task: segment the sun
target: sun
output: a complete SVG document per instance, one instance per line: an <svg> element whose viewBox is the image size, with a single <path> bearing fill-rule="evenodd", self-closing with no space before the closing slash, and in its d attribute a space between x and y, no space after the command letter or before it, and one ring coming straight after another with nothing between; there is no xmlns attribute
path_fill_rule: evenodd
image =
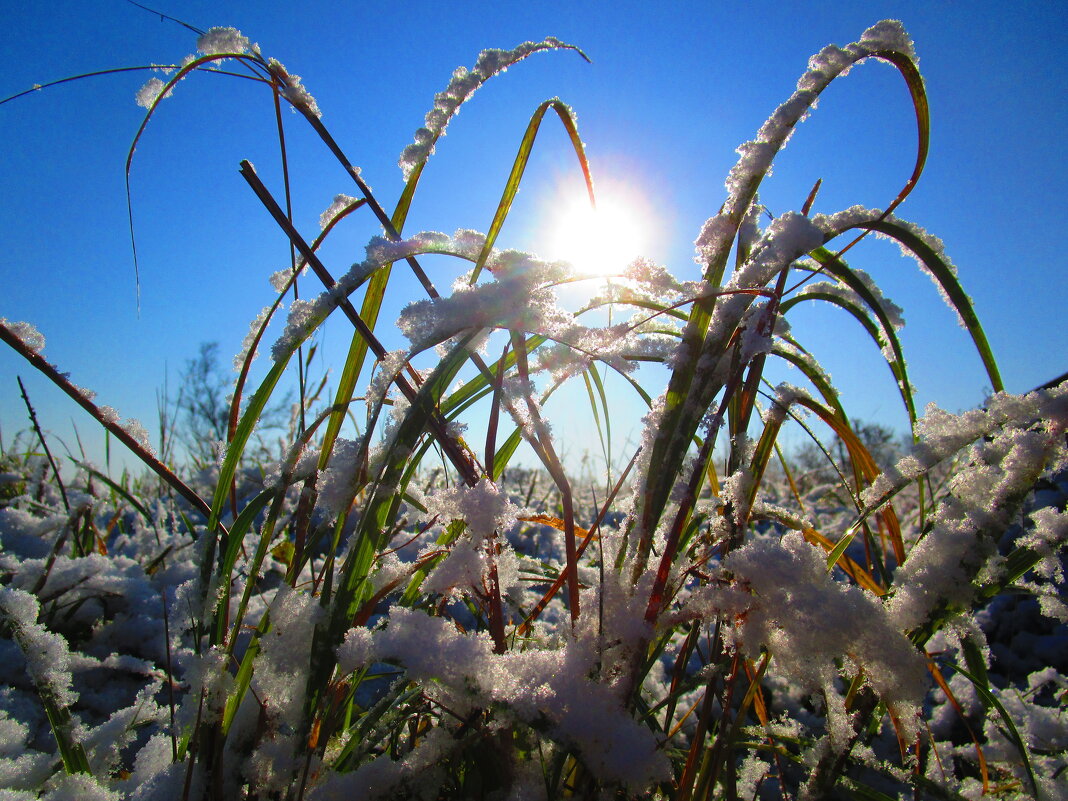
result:
<svg viewBox="0 0 1068 801"><path fill-rule="evenodd" d="M616 189L606 191L598 187L596 208L592 207L589 198L584 192L555 203L549 222L546 249L548 257L570 262L578 275L610 276L621 273L636 258L646 255L649 247L649 215L644 203L636 194Z"/></svg>

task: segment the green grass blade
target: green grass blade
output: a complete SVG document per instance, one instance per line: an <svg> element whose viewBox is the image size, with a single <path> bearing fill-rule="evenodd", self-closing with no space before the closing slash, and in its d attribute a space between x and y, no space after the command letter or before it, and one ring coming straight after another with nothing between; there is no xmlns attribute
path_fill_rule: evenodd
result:
<svg viewBox="0 0 1068 801"><path fill-rule="evenodd" d="M69 774L82 773L91 774L91 769L87 755L82 744L73 738L72 725L72 717L69 711L57 701L50 688L37 686L37 692L43 706L59 751L65 771Z"/></svg>
<svg viewBox="0 0 1068 801"><path fill-rule="evenodd" d="M601 414L599 410L589 369L583 372L583 379L589 401L590 408L593 415L600 445L605 458L610 461L608 455L605 436L605 432L601 424Z"/></svg>
<svg viewBox="0 0 1068 801"><path fill-rule="evenodd" d="M1004 391L1004 384L988 341L968 295L964 291L950 264L926 242L906 226L895 220L879 220L863 224L863 227L883 233L895 239L918 256L944 291L951 305L956 311L971 336L990 379L992 387L996 392Z"/></svg>
<svg viewBox="0 0 1068 801"><path fill-rule="evenodd" d="M612 441L611 416L603 381L595 363L592 362L587 372L592 378L598 394L605 421L605 437L603 442L608 470L611 471L612 459ZM608 482L611 483L610 477Z"/></svg>
<svg viewBox="0 0 1068 801"><path fill-rule="evenodd" d="M331 451L345 419L345 409L355 393L356 383L364 367L369 344L357 329L353 334L340 379L334 402L337 408L329 420L323 441L319 465L320 470L325 469ZM380 313L391 271L392 265L387 265L374 273L369 282L360 311L360 316L366 323L369 329L373 331Z"/></svg>
<svg viewBox="0 0 1068 801"><path fill-rule="evenodd" d="M74 736L72 717L68 709L60 702L56 690L49 680L31 675L34 687L44 709L65 770L68 774L92 772L83 746ZM0 621L6 622L17 645L27 656L27 663L41 655L31 652L34 635L28 635L16 614L8 614L5 607L0 607ZM38 600L34 597L35 605Z"/></svg>
<svg viewBox="0 0 1068 801"><path fill-rule="evenodd" d="M226 454L221 467L211 507L211 513L208 524L209 530L216 529L228 499L231 484L248 441L270 397L277 385L288 363L287 358L276 361L274 365L251 398L247 407L238 425L233 439L228 445Z"/></svg>
<svg viewBox="0 0 1068 801"><path fill-rule="evenodd" d="M1005 725L1005 733L1020 754L1025 770L1027 774L1035 797L1039 797L1039 789L1030 759L1028 750L1014 722L1008 712L982 679L957 665L947 663L945 666L955 670L971 682L984 706L988 709L992 708L997 711Z"/></svg>
<svg viewBox="0 0 1068 801"><path fill-rule="evenodd" d="M121 485L103 473L90 466L82 465L88 474L104 483L120 496L136 510L143 518L147 522L153 520L153 517L139 500Z"/></svg>
<svg viewBox="0 0 1068 801"><path fill-rule="evenodd" d="M270 630L270 609L265 611L255 629L251 640L242 658L237 672L234 677L234 685L224 707L221 723L221 730L224 736L228 733L238 710L250 686L254 671L254 662L260 650L260 638Z"/></svg>
<svg viewBox="0 0 1068 801"><path fill-rule="evenodd" d="M819 248L811 254L823 267L828 273L843 283L863 300L877 320L893 354L893 360L887 359L888 364L895 377L911 423L914 427L917 418L911 385L908 379L906 365L902 347L893 324L882 305L868 287L845 262L825 248ZM882 348L882 341L875 335L875 342Z"/></svg>
<svg viewBox="0 0 1068 801"><path fill-rule="evenodd" d="M798 368L820 393L827 404L841 420L849 420L842 406L837 392L822 369L813 357L793 340L785 340L794 347L787 348L777 344L773 345L772 354L788 362Z"/></svg>
<svg viewBox="0 0 1068 801"><path fill-rule="evenodd" d="M218 573L224 586L228 588L232 579L233 569L240 551L244 536L260 513L276 493L272 488L261 492L243 508L224 539ZM222 595L216 608L212 644L219 644L225 640L227 627L226 622L227 615L220 614L223 606L229 604L229 591ZM251 572L247 579L250 583L256 580L256 574Z"/></svg>
<svg viewBox="0 0 1068 801"><path fill-rule="evenodd" d="M487 261L510 209L528 163L537 134L546 112L551 108L556 111L567 132L583 173L591 204L595 206L595 199L592 178L584 146L578 132L575 120L571 109L558 99L552 99L544 102L538 107L531 119L525 132L499 204L486 236L485 242L477 260L469 282L474 284Z"/></svg>
<svg viewBox="0 0 1068 801"><path fill-rule="evenodd" d="M520 430L517 427L496 452L494 462L494 472L491 478L495 481L499 480L511 458L521 442L522 438Z"/></svg>

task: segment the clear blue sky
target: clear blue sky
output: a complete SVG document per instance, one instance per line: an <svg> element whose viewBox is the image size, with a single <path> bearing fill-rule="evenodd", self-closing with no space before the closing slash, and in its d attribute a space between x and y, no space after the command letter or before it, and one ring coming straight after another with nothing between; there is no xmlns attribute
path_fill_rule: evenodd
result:
<svg viewBox="0 0 1068 801"><path fill-rule="evenodd" d="M722 183L740 145L791 92L809 57L827 43L848 44L880 18L900 18L915 41L932 108L932 143L926 174L899 214L942 238L983 321L1009 390L1021 392L1068 370L1061 315L1068 299L1061 207L1068 186L1062 142L1066 119L1068 5L1053 2L864 2L503 2L469 5L439 2L257 3L156 0L148 4L199 27L234 26L299 75L322 109L324 121L389 209L404 186L395 160L456 66L471 66L480 50L553 35L584 48L592 65L567 52L537 54L484 87L453 121L426 170L406 230L487 229L523 131L538 102L557 95L575 108L597 181L641 194L656 225L647 253L684 279L696 277L692 241L726 196ZM0 106L3 272L0 316L33 322L47 337L46 356L104 402L155 429L155 392L204 341L217 340L227 361L238 349L250 319L273 298L266 278L288 261L288 247L238 174L238 161L249 158L278 193L278 161L269 94L251 83L204 74L185 81L153 120L134 160L132 186L141 268L141 309L137 314L122 165L143 113L132 98L149 74L133 73L68 84ZM868 63L835 83L780 157L761 198L775 212L798 207L817 177L825 180L815 210L828 213L855 204L885 208L908 176L914 155L915 125L903 81L887 64ZM8 4L0 37L0 98L64 76L108 67L175 62L195 49L193 33L119 0ZM886 243L872 243L852 256L906 312L903 339L919 400L954 410L978 404L988 383L968 341L927 278ZM845 315L831 311L798 317L794 332L825 361L852 415L903 428L905 419L887 370ZM547 208L577 173L560 126L549 124L541 139L501 244L537 250ZM72 422L92 448L100 441L92 421L13 353L0 350L0 419L5 441L27 424L14 376L22 375L47 429L73 446ZM295 114L288 116L297 226L313 237L319 215L336 192L353 192L344 174ZM375 228L368 214L339 233L324 255L336 274L358 259ZM350 334L340 318L326 330L323 367L338 369ZM398 270L383 327L419 288ZM564 444L573 459L594 444L580 435ZM617 431L623 441L633 428L633 414L622 412ZM451 283L450 266L430 268L440 286Z"/></svg>

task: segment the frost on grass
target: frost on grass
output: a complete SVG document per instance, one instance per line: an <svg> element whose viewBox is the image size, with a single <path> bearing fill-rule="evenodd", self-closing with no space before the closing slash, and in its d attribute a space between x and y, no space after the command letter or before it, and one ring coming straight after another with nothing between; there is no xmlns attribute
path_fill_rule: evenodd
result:
<svg viewBox="0 0 1068 801"><path fill-rule="evenodd" d="M356 198L345 194L337 194L328 208L321 213L319 221L320 229L325 230L335 218L340 213L347 207L356 202Z"/></svg>
<svg viewBox="0 0 1068 801"><path fill-rule="evenodd" d="M428 516L436 516L443 520L462 520L473 538L480 539L492 536L494 532L507 530L515 521L520 511L501 490L499 486L488 479L483 479L473 487L458 486L450 489L444 489L425 495L425 503Z"/></svg>
<svg viewBox="0 0 1068 801"><path fill-rule="evenodd" d="M212 27L197 39L197 51L204 55L243 54L249 51L252 47L249 39L241 34L241 32L231 27Z"/></svg>
<svg viewBox="0 0 1068 801"><path fill-rule="evenodd" d="M147 430L141 422L134 418L129 418L122 422L122 428L147 452L151 454L155 452L151 442L150 436Z"/></svg>
<svg viewBox="0 0 1068 801"><path fill-rule="evenodd" d="M423 127L416 131L413 143L407 146L401 154L398 162L406 182L414 171L433 153L436 140L444 134L448 123L458 112L459 108L485 81L535 52L561 48L576 49L552 37L548 37L540 42L526 42L511 50L488 49L481 52L473 68L457 67L447 87L435 96L433 108L427 113Z"/></svg>
<svg viewBox="0 0 1068 801"><path fill-rule="evenodd" d="M234 356L233 363L234 372L240 372L243 368L246 361L252 362L257 357L256 345L267 320L272 311L273 306L265 306L250 323L249 329L244 338L239 352Z"/></svg>
<svg viewBox="0 0 1068 801"><path fill-rule="evenodd" d="M106 787L93 776L84 774L65 775L58 780L51 790L42 797L42 801L120 801L122 796L117 792Z"/></svg>
<svg viewBox="0 0 1068 801"><path fill-rule="evenodd" d="M805 118L816 103L821 92L837 77L844 74L855 64L869 57L896 53L915 60L913 44L899 21L885 20L866 30L860 40L845 47L830 45L809 59L808 68L798 81L797 89L764 123L753 140L744 143L738 147L739 159L728 175L726 186L729 196L722 211L707 221L697 241L698 263L705 265L725 259L731 244L751 206L758 184L770 171L773 159L786 144L798 124Z"/></svg>
<svg viewBox="0 0 1068 801"><path fill-rule="evenodd" d="M715 308L705 339L710 343L726 343L741 323L755 296L753 290L761 290L776 274L794 261L822 244L825 239L825 232L811 220L798 213L790 212L775 219L743 265L731 275Z"/></svg>
<svg viewBox="0 0 1068 801"><path fill-rule="evenodd" d="M499 327L544 334L554 338L572 324L572 316L556 306L556 296L550 285L569 276L568 266L560 262L546 262L519 251L495 252L487 267L497 280L473 286L465 283L455 288L451 296L414 302L403 309L396 325L412 344L413 350L421 350L448 339L463 331Z"/></svg>
<svg viewBox="0 0 1068 801"><path fill-rule="evenodd" d="M957 274L957 268L947 255L942 241L916 224L882 212L857 205L831 215L817 215L812 219L832 237L854 228L866 229L873 224L882 221L898 229L894 235L881 231L875 231L878 238L892 240L899 248L903 256L912 259L929 276L946 305L953 311L961 327L967 327L960 310L949 294L946 281L955 281ZM927 259L931 259L948 274L946 279L941 278Z"/></svg>
<svg viewBox="0 0 1068 801"><path fill-rule="evenodd" d="M904 327L905 323L902 309L883 294L870 275L865 271L854 268L852 272L859 279L866 289L875 300L877 309L889 320L891 327L895 330L899 330ZM850 304L863 308L867 304L858 293L841 283L828 281L809 284L797 293L798 298L813 294L822 294L834 296Z"/></svg>
<svg viewBox="0 0 1068 801"><path fill-rule="evenodd" d="M412 680L439 686L453 711L497 705L505 716L549 726L556 736L579 750L586 765L603 781L620 781L638 791L670 775L669 764L651 731L628 715L610 686L587 678L597 656L591 642L581 638L556 649L494 654L491 639L484 633L464 635L443 618L433 618L418 610L393 609L386 628L354 637L346 648L350 666L355 655L365 660L398 662Z"/></svg>
<svg viewBox="0 0 1068 801"><path fill-rule="evenodd" d="M39 604L36 597L22 590L0 587L0 614L11 629L25 659L26 669L39 691L52 697L61 707L68 707L78 699L73 689L70 669L71 655L68 645L62 636L52 633L38 623Z"/></svg>
<svg viewBox="0 0 1068 801"><path fill-rule="evenodd" d="M728 557L724 566L755 595L754 603L745 616L739 634L739 643L747 654L756 657L764 646L772 653L777 669L807 692L826 691L840 673L835 663L843 659L853 672L862 669L866 680L914 735L915 717L926 691L926 662L911 642L899 632L883 604L867 592L834 580L828 570L823 552L804 541L800 534L790 533L777 542L771 539L755 539ZM848 721L838 720L831 725L849 726ZM835 737L843 745L849 737Z"/></svg>
<svg viewBox="0 0 1068 801"><path fill-rule="evenodd" d="M44 348L45 342L45 338L33 324L21 321L10 321L0 316L0 324L18 339L29 350L35 353L39 353Z"/></svg>
<svg viewBox="0 0 1068 801"><path fill-rule="evenodd" d="M942 603L952 608L965 608L974 600L976 579L985 571L990 581L996 581L1001 568L996 549L997 537L1005 530L1031 487L1050 463L1062 462L1065 452L1064 433L1068 425L1068 392L1064 389L1034 394L1021 398L1002 394L992 399L983 417L997 419L1009 414L994 431L971 413L962 415L968 422L956 421L949 415L938 415L938 426L928 423L929 438L951 448L964 435L976 441L969 451L967 462L950 479L947 496L941 501L930 523L930 531L913 547L895 576L895 590L889 609L897 628L908 631L922 625ZM921 449L920 465L927 462Z"/></svg>
<svg viewBox="0 0 1068 801"><path fill-rule="evenodd" d="M271 629L261 640L261 653L255 674L257 695L273 725L283 725L292 731L299 725L307 682L297 679L306 668L316 624L326 614L315 597L283 585L275 595L270 608Z"/></svg>
<svg viewBox="0 0 1068 801"><path fill-rule="evenodd" d="M760 696L779 718L762 727L724 728L720 742L743 797L795 790L772 752L812 767L832 750L861 772L874 769L891 794L909 786L909 768L878 761L900 735L915 742L918 709L928 710L947 774L975 773L975 756L951 740L961 727L949 702L926 697L925 661L917 643L928 622L943 627L926 645L940 660L977 643L995 677L999 650L967 612L980 588L1006 581L1005 547L1017 547L1039 563L1013 586L1037 594L1043 615L1065 617L1063 549L1068 530L1062 499L1044 507L1018 503L1050 463L1064 470L1065 393L995 397L982 409L956 416L929 409L916 448L863 493L868 515L886 501L917 504L912 481L965 452L922 515L899 514L908 559L879 572L856 541L848 556L889 586L879 597L828 566L826 553L795 532L832 534L856 521L851 506L807 497L753 468L758 426L777 427L794 405L811 401L805 390L781 383L730 445L737 469L708 479L716 491L691 499L686 480L699 467L690 438L710 436L723 420L717 400L729 375L763 353L787 353L824 376L814 358L789 341L768 286L803 255L849 228L875 225L882 213L855 207L828 217L785 214L762 229L756 186L826 84L864 58L913 53L898 23L873 26L853 46L826 48L812 59L794 94L740 150L723 211L708 220L695 241L699 262L724 264L736 239L740 256L730 279L683 281L650 260L637 260L590 306L631 304L632 318L613 313L614 326L589 327L557 303L556 288L571 270L518 251L492 251L477 285L470 271L455 283L451 297L410 303L400 315L410 346L383 357L367 387L368 424L359 440L338 439L324 471L314 441L289 444L284 458L238 471L233 492L239 506L267 488L274 497L238 543L221 539L178 502L152 493L134 505L94 484L72 492L67 514L41 460L2 468L17 496L0 511L0 607L7 621L0 659L9 687L0 688L0 784L27 798L172 798L205 796L212 780L196 743L245 685L239 662L253 671L220 750L225 756L222 796L336 798L448 797L503 742L517 745L507 769L512 788L482 788L514 800L553 797L552 767L573 754L595 790L641 798L680 775L700 717L723 720L714 704L740 700L746 680L740 657L771 656ZM529 359L529 373L512 368L502 379L500 401L534 447L570 443L545 422L539 371L563 382L598 361L624 373L642 358L663 362L692 387L652 402L631 483L614 502L577 566L582 614L572 621L563 592L551 599L527 629L517 629L567 563L562 533L548 525L524 526L518 507L543 494L544 476L464 486L420 474L418 442L395 443L408 402L391 388L420 350L479 341L496 328L518 329L549 338ZM369 241L366 256L319 296L295 301L273 355L282 361L379 268L424 252L477 261L486 237L465 230ZM995 689L1033 749L1039 785L1050 792L1065 770L1057 703L1068 681L1052 668ZM487 78L530 52L563 44L548 40L527 50L485 52L473 71L459 70L401 161L407 178L421 165L461 103ZM1004 724L959 675L949 680L1001 780L1028 783ZM96 780L58 774L59 755L38 750L50 733L36 693L40 688L69 704ZM646 621L656 574L637 561L639 538L657 558L665 553L673 514L693 502L685 547L665 570L667 595L659 618ZM805 290L872 306L887 335L902 322L900 312L859 269L856 283L817 284ZM936 239L889 216L884 221L932 273L953 272ZM397 507L366 508L369 484L386 464L414 468L396 481ZM248 41L235 30L218 28L197 43L207 60L247 51ZM843 690L856 677L893 711L896 729L863 711ZM289 99L307 114L319 113L298 79L270 62ZM226 619L235 639L212 645L213 616L236 611L243 587L250 593L242 620ZM198 758L176 763L163 687L175 691L175 731ZM574 484L574 512L587 519L605 501L602 491ZM324 705L308 715L308 669L335 658L340 674L324 672L315 690ZM980 796L978 780L936 777L935 759L926 758L927 777L953 792ZM495 578L508 649L485 632ZM307 562L294 577L283 546L305 536ZM673 473L654 458L654 443L680 447ZM319 221L327 229L354 199L340 194ZM699 299L715 307L710 321L681 323ZM198 495L212 497L217 472L190 477ZM223 541L236 554L230 577L215 569ZM645 508L652 480L663 482L664 509ZM562 515L560 494L542 497L535 513ZM371 620L332 640L355 607ZM354 525L339 528L337 550L329 550L334 520L344 513ZM365 532L381 532L381 549L363 552ZM145 92L149 106L167 84L157 79ZM261 324L259 317L242 347L241 364ZM301 263L277 275L283 290ZM663 655L643 666L653 644ZM700 711L707 686L713 710Z"/></svg>
<svg viewBox="0 0 1068 801"><path fill-rule="evenodd" d="M423 588L426 592L446 594L455 589L462 591L472 586L478 588L483 586L490 566L487 550L491 541L499 545L494 557L498 584L503 594L519 584L515 554L506 542L502 542L494 534L507 532L515 523L520 510L494 482L484 479L473 487L459 486L427 493L423 499L427 518L444 523L455 520L465 523L465 534L453 545L445 559L440 562L425 582Z"/></svg>
<svg viewBox="0 0 1068 801"><path fill-rule="evenodd" d="M444 253L469 258L476 243L482 240L481 235L461 229L452 237L438 232L424 232L407 239L396 242L377 236L372 238L366 247L367 259L356 263L329 288L312 300L294 300L290 308L285 330L272 346L272 356L276 361L288 358L302 342L306 340L331 312L376 271L395 261L427 253ZM285 287L280 272L271 278L276 289ZM291 271L284 275L284 281L288 282Z"/></svg>
<svg viewBox="0 0 1068 801"><path fill-rule="evenodd" d="M1065 408L1068 403L1068 384L1057 388L1035 392L1022 396L998 393L991 397L984 407L967 411L957 415L945 412L932 403L918 422L916 432L917 441L909 454L887 469L860 495L866 507L875 508L909 483L981 438L990 436L1001 429L1009 428L998 436L1011 436L1012 430L1020 434L1020 427L1045 419L1052 430L1064 425Z"/></svg>
<svg viewBox="0 0 1068 801"><path fill-rule="evenodd" d="M140 88L136 94L135 98L137 105L147 109L151 109L163 95L166 89L166 97L170 95L171 90L167 89L164 81L157 77L152 77Z"/></svg>
<svg viewBox="0 0 1068 801"><path fill-rule="evenodd" d="M318 506L333 519L345 512L352 500L356 475L361 466L361 456L364 452L361 442L338 438L335 442L327 467L319 476L317 480Z"/></svg>

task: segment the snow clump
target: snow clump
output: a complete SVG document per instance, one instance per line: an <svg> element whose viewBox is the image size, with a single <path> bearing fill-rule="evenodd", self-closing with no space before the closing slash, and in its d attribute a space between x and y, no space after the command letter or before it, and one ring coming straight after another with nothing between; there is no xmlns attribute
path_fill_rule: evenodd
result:
<svg viewBox="0 0 1068 801"><path fill-rule="evenodd" d="M197 52L207 56L227 54L244 54L252 48L250 41L237 30L231 27L212 27L197 39Z"/></svg>

